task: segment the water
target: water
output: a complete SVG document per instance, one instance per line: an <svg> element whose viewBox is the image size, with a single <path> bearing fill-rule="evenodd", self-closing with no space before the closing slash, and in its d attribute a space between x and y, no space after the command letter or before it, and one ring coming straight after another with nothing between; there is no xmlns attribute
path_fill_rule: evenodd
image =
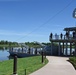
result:
<svg viewBox="0 0 76 75"><path fill-rule="evenodd" d="M0 61L9 60L9 52L6 52L9 50L0 50Z"/></svg>
<svg viewBox="0 0 76 75"><path fill-rule="evenodd" d="M67 51L67 55L70 55L70 48L68 48ZM64 56L66 53L66 47L64 50ZM76 50L74 49L72 49L72 54L73 52L74 51Z"/></svg>
<svg viewBox="0 0 76 75"><path fill-rule="evenodd" d="M9 55L10 55L8 51L9 50L0 50L0 61L9 60ZM67 50L68 55L70 55L70 48L68 48L68 52ZM65 54L65 48L64 50L64 56ZM72 49L72 53L74 50L75 49Z"/></svg>

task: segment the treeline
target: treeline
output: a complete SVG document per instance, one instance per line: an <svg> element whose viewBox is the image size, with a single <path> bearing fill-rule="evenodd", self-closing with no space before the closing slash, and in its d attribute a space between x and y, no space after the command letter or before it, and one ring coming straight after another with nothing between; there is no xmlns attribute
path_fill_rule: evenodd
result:
<svg viewBox="0 0 76 75"><path fill-rule="evenodd" d="M24 43L30 47L40 47L42 46L37 43L31 42L26 42ZM50 45L50 43L40 43L46 45Z"/></svg>
<svg viewBox="0 0 76 75"><path fill-rule="evenodd" d="M10 46L18 46L18 42L13 42L5 40L7 41L3 40L1 40L0 42L0 46L5 46L3 47ZM41 46L37 43L33 42L23 42L30 47L39 47ZM45 45L50 45L50 43L41 43Z"/></svg>
<svg viewBox="0 0 76 75"><path fill-rule="evenodd" d="M17 45L18 43L17 42L13 42L1 40L0 43L0 45Z"/></svg>

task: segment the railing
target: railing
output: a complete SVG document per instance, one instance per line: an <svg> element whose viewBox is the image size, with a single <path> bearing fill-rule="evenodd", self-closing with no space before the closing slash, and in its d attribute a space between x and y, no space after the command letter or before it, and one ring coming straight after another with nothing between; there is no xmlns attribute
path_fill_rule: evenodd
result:
<svg viewBox="0 0 76 75"><path fill-rule="evenodd" d="M64 35L62 37L59 35L53 35L53 36L48 39L50 40L59 40L70 39L76 39L76 37L72 37L74 36L71 34L67 37L68 36Z"/></svg>

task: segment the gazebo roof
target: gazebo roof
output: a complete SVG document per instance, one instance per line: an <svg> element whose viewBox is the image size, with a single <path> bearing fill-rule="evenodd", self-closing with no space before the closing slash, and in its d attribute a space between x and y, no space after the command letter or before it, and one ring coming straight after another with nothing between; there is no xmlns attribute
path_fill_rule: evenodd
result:
<svg viewBox="0 0 76 75"><path fill-rule="evenodd" d="M70 27L68 28L64 28L64 31L76 31L76 27Z"/></svg>

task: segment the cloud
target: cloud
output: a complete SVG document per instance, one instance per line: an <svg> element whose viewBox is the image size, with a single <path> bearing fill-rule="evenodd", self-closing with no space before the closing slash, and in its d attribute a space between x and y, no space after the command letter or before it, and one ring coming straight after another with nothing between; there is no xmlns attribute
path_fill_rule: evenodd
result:
<svg viewBox="0 0 76 75"><path fill-rule="evenodd" d="M0 0L0 1L18 1L18 0ZM20 1L20 0L19 0Z"/></svg>
<svg viewBox="0 0 76 75"><path fill-rule="evenodd" d="M16 32L8 30L0 30L0 35L9 36L32 36L37 37L46 36L44 35L38 34L34 34L27 32L28 33L22 32Z"/></svg>
<svg viewBox="0 0 76 75"><path fill-rule="evenodd" d="M21 33L19 33L7 30L0 30L0 35L24 35Z"/></svg>

